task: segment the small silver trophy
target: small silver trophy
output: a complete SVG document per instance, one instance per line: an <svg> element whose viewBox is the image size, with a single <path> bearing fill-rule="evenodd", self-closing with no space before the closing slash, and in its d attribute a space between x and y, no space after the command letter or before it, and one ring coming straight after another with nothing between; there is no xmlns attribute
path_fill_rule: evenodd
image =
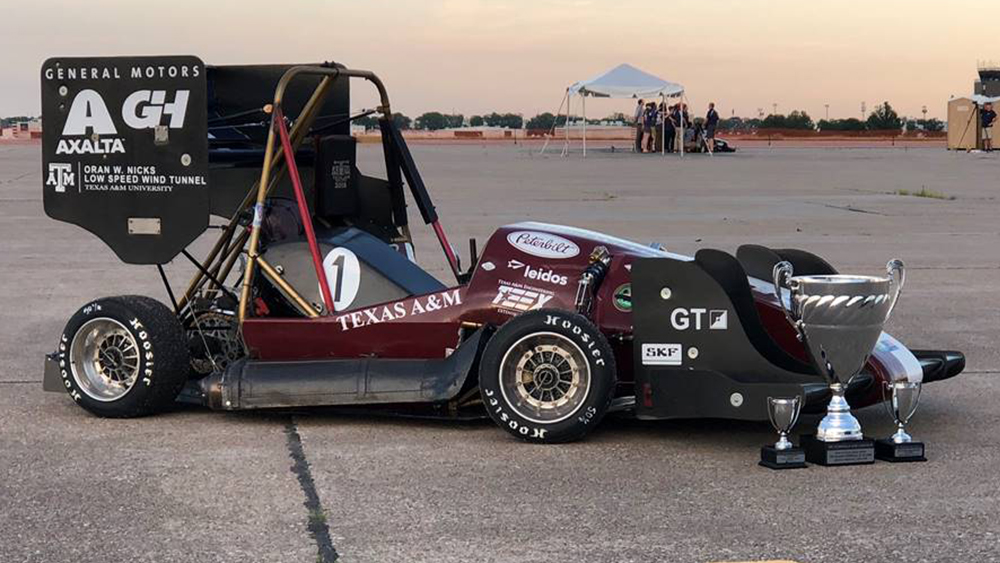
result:
<svg viewBox="0 0 1000 563"><path fill-rule="evenodd" d="M905 278L905 270L902 261L892 260L887 265L887 277L844 275L821 275L793 276L793 267L788 261L775 264L773 272L775 294L788 320L796 330L818 372L827 380L832 396L825 415L819 425L815 436L803 436L802 445L809 461L823 465L842 465L874 462L874 442L864 438L859 421L851 414L845 394L852 380L865 365L900 294ZM781 287L788 287L791 295L790 306L786 305L781 292Z"/></svg>
<svg viewBox="0 0 1000 563"><path fill-rule="evenodd" d="M922 386L920 382L906 381L885 382L883 388L883 396L886 407L897 426L897 431L890 438L877 440L875 444L875 454L878 459L892 462L911 461L926 461L923 442L914 441L905 430L905 426L916 410Z"/></svg>
<svg viewBox="0 0 1000 563"><path fill-rule="evenodd" d="M797 421L801 408L801 398L797 396L792 398L776 398L768 397L767 409L770 421L779 434L779 440L772 446L762 446L760 465L774 469L785 469L806 467L804 451L800 448L795 447L788 437L788 433Z"/></svg>

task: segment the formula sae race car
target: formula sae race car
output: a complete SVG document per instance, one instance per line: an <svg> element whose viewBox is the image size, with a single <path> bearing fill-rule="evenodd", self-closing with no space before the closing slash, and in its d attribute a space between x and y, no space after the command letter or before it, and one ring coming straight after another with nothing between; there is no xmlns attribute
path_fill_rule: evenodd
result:
<svg viewBox="0 0 1000 563"><path fill-rule="evenodd" d="M706 417L765 421L767 396L801 396L807 413L823 411L830 388L810 364L768 281L776 261L790 261L797 273L834 274L831 264L805 251L746 245L734 255L706 248L691 257L578 228L531 222L502 226L481 247L471 240L465 269L447 237L418 169L393 119L386 90L376 75L330 63L300 66L207 66L195 57L52 58L42 66L44 208L50 217L78 225L96 235L125 262L158 267L170 305L139 295L90 300L71 317L45 365L44 389L65 392L84 409L104 417L135 417L163 411L179 401L225 410L347 405L456 417L485 412L511 435L533 442L563 442L583 438L611 410L646 419ZM880 382L903 379L937 381L961 372L965 358L958 352L909 350L886 333L846 393L854 407L881 402ZM411 202L438 239L456 281L445 285L416 265L407 214ZM356 141L350 134L351 120L377 113L387 178L368 177L356 167ZM379 107L353 114L348 110L351 78L369 81L379 93ZM171 283L162 265L178 257L192 261L198 272L180 292ZM205 258L197 260L187 247L209 228L212 215L221 234Z"/></svg>

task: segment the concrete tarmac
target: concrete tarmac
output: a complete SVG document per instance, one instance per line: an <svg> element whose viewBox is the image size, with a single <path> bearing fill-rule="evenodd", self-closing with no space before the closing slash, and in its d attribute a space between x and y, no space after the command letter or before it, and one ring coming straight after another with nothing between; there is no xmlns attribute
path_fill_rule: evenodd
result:
<svg viewBox="0 0 1000 563"><path fill-rule="evenodd" d="M1000 247L1000 156L927 149L749 149L732 155L665 157L591 151L587 157L538 156L536 145L414 145L412 150L454 245L464 254L469 236L483 243L497 225L529 219L591 228L689 254L704 246L733 251L742 243L800 247L819 253L844 272L879 273L889 258L902 258L908 266L906 289L887 329L911 347L959 349L969 355L966 374L926 387L910 432L927 443L928 463L772 472L756 467L760 445L775 441L770 425L711 420L646 423L610 418L583 443L538 447L517 442L490 423L419 422L348 414L328 409L287 413L223 414L191 407L141 420L102 420L85 413L68 396L41 392L42 355L54 348L66 319L91 298L136 292L167 300L155 268L123 265L92 234L46 218L41 205L41 169L38 146L0 146L0 562L215 561L343 561L665 561L692 562L776 559L804 561L988 561L1000 559L1000 413L999 409ZM448 280L441 252L411 205L419 261L442 280ZM857 413L868 435L891 434L891 421L880 406ZM371 175L381 174L380 147L360 145L360 166ZM167 269L181 286L192 269L176 260ZM924 189L945 199L904 195ZM803 418L796 430L814 427L816 418ZM206 238L195 245L196 255L206 252Z"/></svg>

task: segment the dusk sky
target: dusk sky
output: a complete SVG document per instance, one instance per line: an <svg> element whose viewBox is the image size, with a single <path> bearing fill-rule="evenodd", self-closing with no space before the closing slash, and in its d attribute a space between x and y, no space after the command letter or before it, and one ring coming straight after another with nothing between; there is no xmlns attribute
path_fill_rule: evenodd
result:
<svg viewBox="0 0 1000 563"><path fill-rule="evenodd" d="M165 2L94 0L4 0L0 54L0 116L40 112L38 73L42 61L51 56L195 54L209 64L336 61L377 72L387 84L394 109L413 116L431 110L472 114L494 111L530 114L555 110L566 86L625 62L685 86L692 105L697 109L713 99L723 115L755 115L760 107L769 113L776 102L779 114L800 108L821 119L828 103L831 117L860 117L861 106L889 100L901 114L918 116L924 104L931 116L944 117L948 97L970 95L978 60L1000 60L995 9L981 15L988 3L968 0L937 1L920 0L809 2L798 0L705 0L665 2L630 0L361 0L172 0ZM588 102L588 113L595 117L632 108L628 100ZM374 99L356 88L354 108L371 106Z"/></svg>

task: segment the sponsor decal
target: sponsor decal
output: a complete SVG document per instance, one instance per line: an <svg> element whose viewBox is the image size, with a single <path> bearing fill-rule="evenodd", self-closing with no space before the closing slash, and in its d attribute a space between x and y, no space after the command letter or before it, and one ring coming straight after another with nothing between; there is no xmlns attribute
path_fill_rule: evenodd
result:
<svg viewBox="0 0 1000 563"><path fill-rule="evenodd" d="M522 276L527 279L552 283L558 285L564 286L568 284L569 278L566 276L558 275L552 269L539 268L535 268L528 264L523 263L517 260L510 260L507 265L509 269L517 270L522 272Z"/></svg>
<svg viewBox="0 0 1000 563"><path fill-rule="evenodd" d="M675 344L645 343L641 345L641 364L646 365L673 366L678 366L682 365L682 344Z"/></svg>
<svg viewBox="0 0 1000 563"><path fill-rule="evenodd" d="M580 250L576 244L569 240L554 234L532 231L515 231L507 234L507 240L512 246L525 253L544 258L562 259L571 258L578 255Z"/></svg>
<svg viewBox="0 0 1000 563"><path fill-rule="evenodd" d="M632 309L631 283L627 283L619 286L613 291L613 303L616 309L622 312L630 312Z"/></svg>
<svg viewBox="0 0 1000 563"><path fill-rule="evenodd" d="M710 310L703 308L675 308L670 315L670 321L673 328L680 331L691 329L696 330L728 330L728 310L722 309L714 309Z"/></svg>
<svg viewBox="0 0 1000 563"><path fill-rule="evenodd" d="M526 286L522 284L509 282L501 280L498 287L498 292L492 303L500 311L513 314L539 309L545 306L554 296L553 292L542 289Z"/></svg>
<svg viewBox="0 0 1000 563"><path fill-rule="evenodd" d="M45 186L54 186L54 191L58 193L64 193L67 187L75 187L75 175L72 170L72 165L65 163L49 163L48 168L48 175Z"/></svg>
<svg viewBox="0 0 1000 563"><path fill-rule="evenodd" d="M495 267L494 263L488 261L486 262L485 262L481 265L482 269L489 272L490 271L494 271Z"/></svg>
<svg viewBox="0 0 1000 563"><path fill-rule="evenodd" d="M417 316L444 309L461 304L461 294L459 290L455 289L414 299L410 302L404 301L383 305L349 313L335 317L335 321L339 323L343 331L359 328L375 324Z"/></svg>
<svg viewBox="0 0 1000 563"><path fill-rule="evenodd" d="M99 137L118 135L118 130L102 95L93 89L85 89L74 95L62 132L62 137L85 137L80 139L61 138L57 145L56 154L93 154L97 155L122 154L126 152L122 139L118 137ZM167 92L163 90L138 90L133 92L124 100L121 110L122 121L129 127L136 130L159 128L167 117L165 127L172 129L183 129L190 94L190 90L179 90L173 93L172 101L167 101Z"/></svg>
<svg viewBox="0 0 1000 563"><path fill-rule="evenodd" d="M162 124L163 116L168 116L167 128L180 129L184 123L190 90L177 90L173 96L173 101L167 102L167 92L163 90L137 90L129 95L122 104L121 115L124 123L133 129L145 129L154 128ZM62 136L103 135L116 135L118 132L110 113L101 94L91 89L85 89L77 93L73 100L62 132Z"/></svg>

